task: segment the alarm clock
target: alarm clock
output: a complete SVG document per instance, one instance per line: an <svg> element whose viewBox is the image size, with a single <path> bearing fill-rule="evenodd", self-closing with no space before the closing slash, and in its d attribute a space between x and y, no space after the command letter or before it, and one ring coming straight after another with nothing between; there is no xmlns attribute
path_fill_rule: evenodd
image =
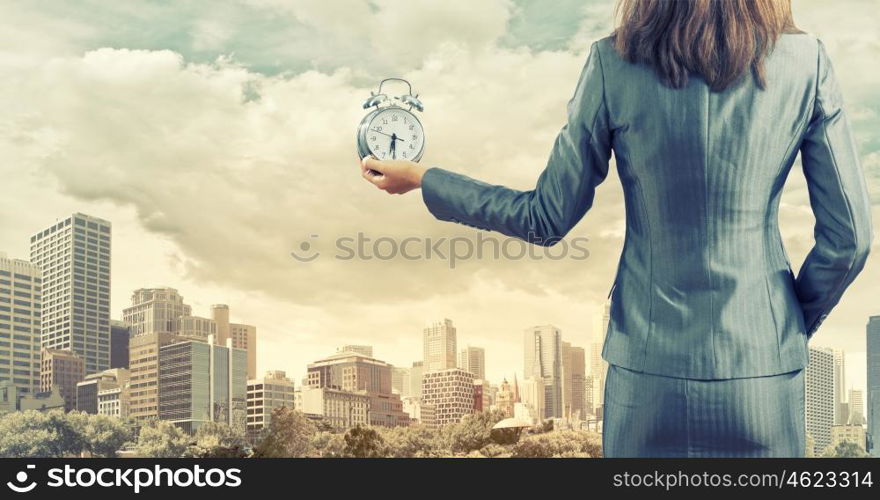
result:
<svg viewBox="0 0 880 500"><path fill-rule="evenodd" d="M425 145L425 136L423 126L412 110L423 112L424 108L417 94L413 95L411 84L406 80L399 78L388 78L379 82L379 87L363 104L364 109L372 109L360 122L357 132L357 151L361 159L371 155L380 160L409 160L418 162L424 153ZM390 97L383 92L383 84L391 81L401 82L407 85L409 92L403 95Z"/></svg>

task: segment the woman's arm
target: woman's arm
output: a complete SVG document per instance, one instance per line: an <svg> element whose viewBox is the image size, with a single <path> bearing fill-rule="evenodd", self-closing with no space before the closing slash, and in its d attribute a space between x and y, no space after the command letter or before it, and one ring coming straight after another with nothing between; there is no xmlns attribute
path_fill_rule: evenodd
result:
<svg viewBox="0 0 880 500"><path fill-rule="evenodd" d="M808 186L810 201L816 219L814 231L815 243L801 268L796 280L796 290L803 309L807 335L812 336L830 311L838 302L844 292L864 266L873 239L870 203L863 174L859 164L858 153L844 112L842 98L831 66L823 45L819 41L818 76L814 113L800 147L804 172Z"/></svg>
<svg viewBox="0 0 880 500"><path fill-rule="evenodd" d="M534 243L547 246L555 244L580 220L592 204L596 186L607 177L611 148L611 142L604 96L604 77L598 47L594 44L583 69L575 92L568 104L568 120L558 135L546 167L533 190L521 191L486 183L439 168L425 169L409 162L394 162L365 160L362 167L364 177L388 192L405 192L421 185L425 204L431 213L440 220L456 222L482 229L496 231ZM381 176L371 175L370 169L382 172Z"/></svg>

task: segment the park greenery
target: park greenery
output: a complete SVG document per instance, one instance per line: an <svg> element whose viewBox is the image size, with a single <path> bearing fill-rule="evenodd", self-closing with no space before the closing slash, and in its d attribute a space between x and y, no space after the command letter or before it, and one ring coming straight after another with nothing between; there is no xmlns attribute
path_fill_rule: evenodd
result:
<svg viewBox="0 0 880 500"><path fill-rule="evenodd" d="M169 421L153 420L138 425L129 420L77 412L42 412L32 411L12 412L0 415L0 457L114 457L122 455L152 458L184 457L189 458L285 458L308 457L341 458L436 458L440 457L501 458L601 457L601 436L594 432L578 430L553 430L552 425L539 426L517 435L492 430L493 425L505 417L503 413L494 411L466 415L460 422L435 429L419 425L392 428L357 426L344 431L335 430L324 421L308 418L300 412L289 408L277 408L257 445L252 447L241 433L223 423L210 423L201 426L194 435L189 435ZM825 451L825 457L862 457L866 454L856 444L844 442Z"/></svg>

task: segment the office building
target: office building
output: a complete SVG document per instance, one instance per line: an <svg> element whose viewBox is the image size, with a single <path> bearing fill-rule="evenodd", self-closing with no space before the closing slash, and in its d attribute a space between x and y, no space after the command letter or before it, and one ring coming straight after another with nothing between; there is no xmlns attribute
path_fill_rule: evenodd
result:
<svg viewBox="0 0 880 500"><path fill-rule="evenodd" d="M479 412L488 411L490 408L490 400L489 402L490 394L489 383L482 379L474 379L474 402L473 404L475 412Z"/></svg>
<svg viewBox="0 0 880 500"><path fill-rule="evenodd" d="M366 426L371 424L369 418L371 398L364 390L355 392L328 387L317 387L305 385L295 392L296 399L295 406L307 416L323 420L335 429L340 430L349 429L357 425Z"/></svg>
<svg viewBox="0 0 880 500"><path fill-rule="evenodd" d="M77 383L76 390L76 410L91 414L99 414L99 394L104 391L121 388L127 385L129 380L129 373L127 369L120 368L118 369L111 369L93 374L87 375L83 381Z"/></svg>
<svg viewBox="0 0 880 500"><path fill-rule="evenodd" d="M537 380L543 380L545 393L544 400L545 418L551 418L562 417L563 411L562 402L562 355L561 330L551 325L544 325L530 328L524 331L524 369L525 377Z"/></svg>
<svg viewBox="0 0 880 500"><path fill-rule="evenodd" d="M232 340L232 347L246 351L248 378L251 379L256 378L256 327L251 325L239 324L230 322L230 313L229 306L224 304L216 304L212 306L212 318L215 324L216 332L215 341L217 345L226 345L227 339Z"/></svg>
<svg viewBox="0 0 880 500"><path fill-rule="evenodd" d="M82 214L74 214L31 236L31 261L42 270L43 299L42 316L42 347L54 350L70 350L83 360L86 375L110 368L110 299L111 225L108 221Z"/></svg>
<svg viewBox="0 0 880 500"><path fill-rule="evenodd" d="M252 325L236 324L229 324L232 347L238 349L243 349L246 353L248 378L256 378L256 362L257 334L256 327Z"/></svg>
<svg viewBox="0 0 880 500"><path fill-rule="evenodd" d="M338 348L337 349L337 353L346 352L352 352L356 353L361 354L367 357L373 358L373 347L368 345L354 345L350 344L348 345L344 345Z"/></svg>
<svg viewBox="0 0 880 500"><path fill-rule="evenodd" d="M136 337L147 333L170 334L177 334L178 320L181 316L191 316L192 312L191 307L183 302L183 298L176 289L164 287L166 288L147 288L135 290L131 298L131 305L123 310L123 322L129 326L131 337Z"/></svg>
<svg viewBox="0 0 880 500"><path fill-rule="evenodd" d="M604 388L608 365L601 356L601 354L610 320L610 301L605 301L599 308L594 315L593 326L593 341L590 346L589 374L592 382L587 386L590 393L588 398L593 401L589 408L593 414L601 418L602 408L604 401Z"/></svg>
<svg viewBox="0 0 880 500"><path fill-rule="evenodd" d="M845 353L840 350L833 350L833 377L834 383L833 387L834 395L834 425L842 425L846 424L848 419L847 410L845 370Z"/></svg>
<svg viewBox="0 0 880 500"><path fill-rule="evenodd" d="M814 448L813 452L814 456L820 456L831 442L831 428L834 423L835 412L834 395L834 353L832 349L809 347L809 364L806 369L805 376L805 406L806 432L812 436Z"/></svg>
<svg viewBox="0 0 880 500"><path fill-rule="evenodd" d="M411 423L417 425L422 425L429 428L437 428L436 415L436 411L433 406L422 403L421 398L415 397L407 397L402 399L403 409L410 417Z"/></svg>
<svg viewBox="0 0 880 500"><path fill-rule="evenodd" d="M850 425L862 425L866 423L865 416L863 391L854 389L849 390L846 418L846 423Z"/></svg>
<svg viewBox="0 0 880 500"><path fill-rule="evenodd" d="M573 346L567 342L562 342L562 373L563 415L568 418L578 420L584 419L586 415L585 404L585 394L586 362L585 351L582 347Z"/></svg>
<svg viewBox="0 0 880 500"><path fill-rule="evenodd" d="M129 368L129 350L130 330L124 322L115 320L111 320L111 345L110 368Z"/></svg>
<svg viewBox="0 0 880 500"><path fill-rule="evenodd" d="M20 392L33 394L40 391L40 372L42 285L40 268L24 260L7 258L6 254L0 253L0 383L9 382L17 386Z"/></svg>
<svg viewBox="0 0 880 500"><path fill-rule="evenodd" d="M120 418L125 418L129 417L129 404L130 400L129 383L101 390L97 393L98 407L98 414L108 416Z"/></svg>
<svg viewBox="0 0 880 500"><path fill-rule="evenodd" d="M74 352L65 350L42 348L41 353L41 392L52 392L53 388L57 387L60 394L65 399L65 411L70 411L76 408L76 389L77 383L84 379L85 373L84 361Z"/></svg>
<svg viewBox="0 0 880 500"><path fill-rule="evenodd" d="M841 442L850 442L856 444L862 452L866 451L866 429L861 425L834 425L831 429L831 441L829 445L830 448L836 448Z"/></svg>
<svg viewBox="0 0 880 500"><path fill-rule="evenodd" d="M200 426L208 422L222 422L242 433L246 432L247 354L244 350L233 348L230 338L225 346L213 344L213 337L210 343L191 340L165 345L159 348L158 418L170 421L189 434L195 433Z"/></svg>
<svg viewBox="0 0 880 500"><path fill-rule="evenodd" d="M485 349L483 348L469 346L461 350L459 364L459 368L474 374L475 379L485 379Z"/></svg>
<svg viewBox="0 0 880 500"><path fill-rule="evenodd" d="M869 452L873 457L880 457L880 316L870 316L866 329L867 361L867 412Z"/></svg>
<svg viewBox="0 0 880 500"><path fill-rule="evenodd" d="M392 391L396 391L403 398L409 397L411 394L410 368L404 367L394 367L392 371Z"/></svg>
<svg viewBox="0 0 880 500"><path fill-rule="evenodd" d="M268 371L262 379L253 379L248 381L247 394L247 431L249 439L253 442L257 441L262 431L270 425L273 411L278 408L284 407L293 409L295 404L294 387L294 382L286 376L285 371Z"/></svg>
<svg viewBox="0 0 880 500"><path fill-rule="evenodd" d="M548 418L547 403L546 399L548 394L545 381L543 379L535 377L529 377L524 380L520 389L521 401L523 407L528 410L529 417L527 420L533 423L540 423ZM515 413L515 416L521 417L524 415Z"/></svg>
<svg viewBox="0 0 880 500"><path fill-rule="evenodd" d="M437 322L424 328L423 337L423 369L425 374L434 371L438 371L456 368L457 343L456 336L456 330L451 319L445 319L440 322Z"/></svg>
<svg viewBox="0 0 880 500"><path fill-rule="evenodd" d="M446 370L426 372L423 377L422 388L422 403L433 406L435 410L435 419L436 425L441 426L459 422L463 416L474 413L474 378L472 373L456 368L451 368Z"/></svg>
<svg viewBox="0 0 880 500"><path fill-rule="evenodd" d="M130 339L130 368L129 399L129 416L138 421L158 418L159 390L158 386L159 380L159 352L161 347L180 340L173 332L162 331L164 332L151 332L138 334Z"/></svg>
<svg viewBox="0 0 880 500"><path fill-rule="evenodd" d="M352 392L364 392L370 397L369 416L369 425L389 427L409 425L409 417L403 410L400 395L392 392L392 365L356 352L342 351L308 365L307 385L311 387L326 387Z"/></svg>
<svg viewBox="0 0 880 500"><path fill-rule="evenodd" d="M181 316L177 318L176 334L183 339L190 340L195 340L207 342L208 338L212 336L217 339L217 327L216 322L212 319L195 316Z"/></svg>
<svg viewBox="0 0 880 500"><path fill-rule="evenodd" d="M422 382L424 370L422 361L417 361L412 363L412 367L410 369L410 389L409 396L414 397L421 397Z"/></svg>

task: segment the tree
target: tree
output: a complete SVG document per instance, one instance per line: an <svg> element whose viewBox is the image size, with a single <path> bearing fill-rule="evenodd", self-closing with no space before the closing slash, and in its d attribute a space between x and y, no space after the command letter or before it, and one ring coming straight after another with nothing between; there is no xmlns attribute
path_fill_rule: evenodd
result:
<svg viewBox="0 0 880 500"><path fill-rule="evenodd" d="M830 458L864 458L869 456L859 445L851 441L844 440L834 447L828 446L823 453L823 457Z"/></svg>
<svg viewBox="0 0 880 500"><path fill-rule="evenodd" d="M357 458L375 458L384 456L384 441L377 431L371 428L361 426L359 423L357 426L348 430L344 437L345 444L343 451L345 456Z"/></svg>
<svg viewBox="0 0 880 500"><path fill-rule="evenodd" d="M182 430L169 421L159 420L150 420L140 428L136 448L138 455L149 458L177 458L183 455L189 443L189 438Z"/></svg>
<svg viewBox="0 0 880 500"><path fill-rule="evenodd" d="M8 413L0 417L0 457L14 458L19 457L58 457L55 440L56 435L49 425L47 415L37 411L29 410L25 411Z"/></svg>
<svg viewBox="0 0 880 500"><path fill-rule="evenodd" d="M315 425L306 418L302 412L285 407L279 407L273 411L269 427L260 443L254 451L254 456L262 458L294 458L307 456L311 450L311 438L316 432Z"/></svg>
<svg viewBox="0 0 880 500"><path fill-rule="evenodd" d="M119 450L134 438L133 426L128 422L120 419L104 415L89 414L78 412L71 412L67 416L73 427L80 437L82 450L93 456L111 458L116 457Z"/></svg>
<svg viewBox="0 0 880 500"><path fill-rule="evenodd" d="M563 457L575 457L596 458L601 457L601 437L597 434L585 431L557 431L527 437L519 441L513 448L512 458L540 458Z"/></svg>
<svg viewBox="0 0 880 500"><path fill-rule="evenodd" d="M492 442L492 427L506 416L499 410L493 411L476 413L465 415L460 422L446 427L444 430L450 450L457 453L466 453L480 449Z"/></svg>
<svg viewBox="0 0 880 500"><path fill-rule="evenodd" d="M311 441L311 447L317 456L324 458L339 458L344 456L344 450L345 446L344 435L325 431L320 431L313 435Z"/></svg>
<svg viewBox="0 0 880 500"><path fill-rule="evenodd" d="M386 456L397 458L436 457L451 455L451 451L445 448L445 441L442 437L440 431L421 425L412 425L414 426L385 428L379 430L380 434L385 442Z"/></svg>
<svg viewBox="0 0 880 500"><path fill-rule="evenodd" d="M192 442L183 455L187 457L200 458L243 458L248 456L248 449L245 437L242 433L234 429L226 423L208 422L199 427L192 439Z"/></svg>

